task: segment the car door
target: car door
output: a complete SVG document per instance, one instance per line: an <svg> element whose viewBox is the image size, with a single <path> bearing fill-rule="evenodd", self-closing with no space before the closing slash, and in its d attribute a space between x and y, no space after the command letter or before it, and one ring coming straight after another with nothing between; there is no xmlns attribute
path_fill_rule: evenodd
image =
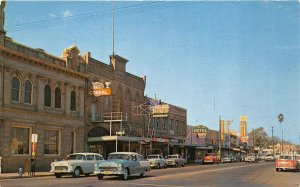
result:
<svg viewBox="0 0 300 187"><path fill-rule="evenodd" d="M140 169L139 173L144 172L147 170L150 170L150 162L147 160L142 157L144 156L138 155L138 159L140 164L139 163L140 167L139 165L139 171ZM160 155L159 158L161 157ZM161 162L161 159L160 160Z"/></svg>
<svg viewBox="0 0 300 187"><path fill-rule="evenodd" d="M130 172L131 174L135 174L140 172L140 164L139 160L140 161L136 154L131 154L133 155L130 155L131 158L130 169L131 167Z"/></svg>
<svg viewBox="0 0 300 187"><path fill-rule="evenodd" d="M88 155L86 156L87 158L86 163L83 165L85 165L85 169L84 173L93 173L94 169L94 164L96 163L95 156L96 155Z"/></svg>

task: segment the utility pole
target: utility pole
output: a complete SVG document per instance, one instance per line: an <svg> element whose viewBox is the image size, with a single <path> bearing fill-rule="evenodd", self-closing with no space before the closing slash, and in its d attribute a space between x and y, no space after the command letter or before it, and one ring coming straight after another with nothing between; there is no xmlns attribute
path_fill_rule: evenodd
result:
<svg viewBox="0 0 300 187"><path fill-rule="evenodd" d="M274 130L273 129L274 127L272 125L272 145L273 153L273 157L275 155L274 152L274 145L273 132Z"/></svg>
<svg viewBox="0 0 300 187"><path fill-rule="evenodd" d="M221 160L222 157L221 152L222 144L222 140L221 137L222 139L221 135L222 137L221 132L221 116L219 116L219 155Z"/></svg>
<svg viewBox="0 0 300 187"><path fill-rule="evenodd" d="M255 140L254 133L254 129L252 129L252 134L253 148L253 154L254 152L255 145L254 140Z"/></svg>

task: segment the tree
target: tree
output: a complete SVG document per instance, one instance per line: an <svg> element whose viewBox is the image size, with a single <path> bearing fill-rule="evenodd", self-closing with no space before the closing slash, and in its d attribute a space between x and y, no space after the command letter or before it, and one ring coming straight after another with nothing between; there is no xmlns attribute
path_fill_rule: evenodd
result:
<svg viewBox="0 0 300 187"><path fill-rule="evenodd" d="M284 118L283 114L280 113L277 117L279 122L280 122L280 124L283 122Z"/></svg>
<svg viewBox="0 0 300 187"><path fill-rule="evenodd" d="M269 144L270 146L271 144L272 139L271 141L271 139L266 132L265 132L263 127L258 127L260 128L255 129L254 128L252 132L251 132L249 136L252 137L254 136L254 146L263 148L267 148Z"/></svg>

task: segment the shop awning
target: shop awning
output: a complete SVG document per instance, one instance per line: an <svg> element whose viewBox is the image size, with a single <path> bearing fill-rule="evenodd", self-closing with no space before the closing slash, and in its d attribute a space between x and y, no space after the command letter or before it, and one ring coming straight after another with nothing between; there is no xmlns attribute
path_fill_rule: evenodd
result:
<svg viewBox="0 0 300 187"><path fill-rule="evenodd" d="M201 147L196 147L196 149L207 150L213 150L213 146L209 146L205 147L199 146Z"/></svg>
<svg viewBox="0 0 300 187"><path fill-rule="evenodd" d="M114 141L118 140L116 141L135 142L150 142L150 139L149 138L137 137L121 136L102 136L100 137L90 137L88 138L88 142L99 142L110 141Z"/></svg>

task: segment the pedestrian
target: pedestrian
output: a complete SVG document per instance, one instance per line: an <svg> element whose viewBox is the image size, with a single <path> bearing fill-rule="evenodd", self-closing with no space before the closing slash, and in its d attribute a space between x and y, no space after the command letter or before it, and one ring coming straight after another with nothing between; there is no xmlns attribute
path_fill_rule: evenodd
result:
<svg viewBox="0 0 300 187"><path fill-rule="evenodd" d="M35 174L35 158L33 157L30 159L31 163L30 176L34 176Z"/></svg>

